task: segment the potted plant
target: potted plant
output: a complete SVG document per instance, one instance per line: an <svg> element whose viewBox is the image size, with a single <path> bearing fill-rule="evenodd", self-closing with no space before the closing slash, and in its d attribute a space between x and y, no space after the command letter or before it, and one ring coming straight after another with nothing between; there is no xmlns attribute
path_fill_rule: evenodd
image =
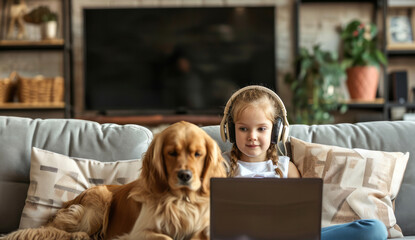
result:
<svg viewBox="0 0 415 240"><path fill-rule="evenodd" d="M52 39L56 38L57 32L57 15L56 13L51 11L48 6L39 6L24 16L24 19L26 22L40 25L41 29L41 33L42 39Z"/></svg>
<svg viewBox="0 0 415 240"><path fill-rule="evenodd" d="M386 64L386 58L382 52L377 48L376 39L378 32L377 27L373 24L364 24L358 20L352 20L341 32L341 38L343 42L343 63L342 63L347 70L347 85L352 99L369 100L375 99L379 78L379 70L380 64Z"/></svg>
<svg viewBox="0 0 415 240"><path fill-rule="evenodd" d="M285 82L291 85L293 93L292 101L293 109L291 116L291 121L302 124L317 124L330 123L334 121L332 111L340 108L340 112L343 113L347 111L347 105L340 103L344 98L340 88L342 80L345 80L345 72L338 60L337 54L327 51L321 50L320 46L313 46L313 53L304 48L301 48L299 56L294 64L300 67L297 78L290 74L285 75Z"/></svg>

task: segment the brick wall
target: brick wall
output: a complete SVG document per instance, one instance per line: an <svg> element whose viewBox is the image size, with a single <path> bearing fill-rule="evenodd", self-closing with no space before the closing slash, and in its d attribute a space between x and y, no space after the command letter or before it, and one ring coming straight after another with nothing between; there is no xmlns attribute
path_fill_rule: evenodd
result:
<svg viewBox="0 0 415 240"><path fill-rule="evenodd" d="M75 87L74 91L75 117L84 114L82 101L83 91L83 79L82 18L82 8L87 7L135 7L202 6L276 6L276 54L278 87L280 91L280 96L287 106L290 106L291 93L283 81L285 74L293 71L294 51L294 8L295 0L72 0L72 20L74 77ZM336 29L355 17L369 22L372 13L370 3L345 3L343 4L303 4L300 11L302 16L299 21L301 26L300 46L310 47L320 42L324 49L337 51L339 44L339 37ZM0 76L9 74L10 69L19 70L28 74L62 75L62 59L58 53L26 53L22 52L17 54L3 51L0 55ZM31 4L50 2L45 0L32 0Z"/></svg>

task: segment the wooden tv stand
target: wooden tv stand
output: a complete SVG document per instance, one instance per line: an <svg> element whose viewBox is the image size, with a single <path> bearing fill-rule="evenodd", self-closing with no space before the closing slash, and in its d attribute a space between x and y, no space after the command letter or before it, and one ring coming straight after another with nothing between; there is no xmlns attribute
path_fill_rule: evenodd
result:
<svg viewBox="0 0 415 240"><path fill-rule="evenodd" d="M163 124L171 124L180 121L187 121L201 126L216 125L220 124L222 117L218 115L189 115L185 114L171 115L161 115L158 114L154 115L149 115L127 116L96 116L80 117L80 119L89 120L94 121L100 123L114 123L123 125L126 124L136 124L146 126L157 126Z"/></svg>

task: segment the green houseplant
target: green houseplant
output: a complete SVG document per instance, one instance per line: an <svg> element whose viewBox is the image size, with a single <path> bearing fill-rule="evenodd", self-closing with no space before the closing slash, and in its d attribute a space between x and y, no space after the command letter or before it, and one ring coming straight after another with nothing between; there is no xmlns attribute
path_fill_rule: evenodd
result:
<svg viewBox="0 0 415 240"><path fill-rule="evenodd" d="M57 21L57 13L54 12L50 10L51 9L47 6L38 6L38 7L32 10L27 14L24 16L24 20L29 23L37 24L41 24L45 22L52 21Z"/></svg>
<svg viewBox="0 0 415 240"><path fill-rule="evenodd" d="M300 53L295 63L295 65L300 67L298 75L295 77L291 74L285 75L285 82L291 85L291 89L293 92L292 103L293 109L290 121L302 124L320 124L333 122L334 118L331 112L339 108L343 114L347 109L347 105L341 103L343 97L339 89L341 82L345 77L345 72L343 67L339 64L337 54L322 50L318 45L313 47L313 52L301 47Z"/></svg>
<svg viewBox="0 0 415 240"><path fill-rule="evenodd" d="M57 30L57 21L58 17L56 13L50 10L48 6L40 6L34 9L24 16L24 19L26 22L40 25L42 39L52 39L56 38Z"/></svg>
<svg viewBox="0 0 415 240"><path fill-rule="evenodd" d="M386 64L386 58L382 52L377 48L377 39L378 29L373 23L365 24L358 20L351 20L341 32L341 38L343 42L343 61L342 63L347 70L347 84L351 98L353 99L368 100L373 100L375 97L379 79L379 70L380 64Z"/></svg>

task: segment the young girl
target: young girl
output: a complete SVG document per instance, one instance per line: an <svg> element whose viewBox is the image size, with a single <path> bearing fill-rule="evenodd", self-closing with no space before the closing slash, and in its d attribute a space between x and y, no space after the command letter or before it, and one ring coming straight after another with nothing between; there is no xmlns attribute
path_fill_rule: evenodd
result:
<svg viewBox="0 0 415 240"><path fill-rule="evenodd" d="M285 107L279 97L270 89L260 86L248 86L237 91L229 100L225 108L224 115L221 124L221 136L224 141L229 140L233 145L232 150L223 154L224 158L228 161L230 168L228 174L231 177L277 177L281 178L294 177L300 177L299 171L287 156L278 156L278 142L282 142L284 146L287 139L289 130ZM342 240L343 239L351 239L380 240L387 239L387 231L385 226L380 220L358 220L350 223L343 224L322 228L321 235L321 239L325 240L330 239Z"/></svg>

